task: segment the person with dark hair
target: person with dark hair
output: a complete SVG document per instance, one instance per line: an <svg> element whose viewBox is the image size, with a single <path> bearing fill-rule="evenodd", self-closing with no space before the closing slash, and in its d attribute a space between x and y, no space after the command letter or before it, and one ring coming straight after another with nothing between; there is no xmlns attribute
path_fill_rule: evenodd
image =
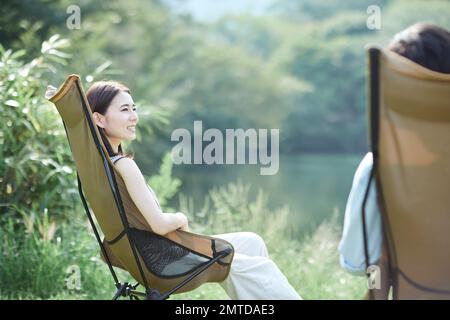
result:
<svg viewBox="0 0 450 320"><path fill-rule="evenodd" d="M164 213L152 188L146 183L143 175L131 155L125 154L121 146L121 142L126 140L130 141L136 138L136 129L139 119L136 106L131 95L130 89L118 81L100 81L94 83L89 89L86 94L94 119L111 160L119 172L133 201L154 232L162 236L178 229L185 231L189 231L187 216L181 212L173 213ZM225 280L220 284L231 299L277 299L296 300L301 298L274 262L270 258L264 240L254 232L236 232L213 236L230 242L234 248L234 256L229 274ZM52 96L57 89L49 87L45 96Z"/></svg>
<svg viewBox="0 0 450 320"><path fill-rule="evenodd" d="M388 49L413 61L428 69L442 73L450 73L450 32L438 26L424 23L418 23L409 27L403 31L395 35L389 44Z"/></svg>
<svg viewBox="0 0 450 320"><path fill-rule="evenodd" d="M361 211L363 201L373 164L372 152L368 152L359 165L354 176L351 190L346 205L343 232L339 247L341 266L347 271L356 275L366 275L366 270ZM436 72L450 74L450 32L438 26L424 23L417 23L400 32L393 37L387 48L392 51L415 62L420 65ZM366 204L366 219L368 242L368 251L370 258L369 265L379 264L380 259L385 259L382 255L383 238L380 211L377 201L376 181L372 180Z"/></svg>

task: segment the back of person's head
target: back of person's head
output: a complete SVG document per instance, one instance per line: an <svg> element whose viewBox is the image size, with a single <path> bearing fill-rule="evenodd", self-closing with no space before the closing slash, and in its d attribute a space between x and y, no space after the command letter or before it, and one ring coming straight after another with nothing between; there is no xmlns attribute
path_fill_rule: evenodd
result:
<svg viewBox="0 0 450 320"><path fill-rule="evenodd" d="M396 34L389 44L388 49L393 51L433 71L444 73L450 73L450 32L445 29L435 25L424 23L417 23Z"/></svg>

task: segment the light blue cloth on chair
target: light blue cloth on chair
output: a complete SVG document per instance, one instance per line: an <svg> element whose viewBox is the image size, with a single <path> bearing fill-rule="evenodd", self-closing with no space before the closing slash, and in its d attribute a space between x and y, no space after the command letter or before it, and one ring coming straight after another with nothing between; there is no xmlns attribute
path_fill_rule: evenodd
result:
<svg viewBox="0 0 450 320"><path fill-rule="evenodd" d="M340 261L341 266L347 271L355 275L366 275L366 267L364 249L364 243L362 219L362 204L373 166L373 157L371 152L368 152L359 165L355 174L346 206L342 237L339 245ZM373 177L371 184L366 204L366 225L368 244L368 248L370 265L376 264L381 256L382 242L382 225L379 207L377 201L377 193L375 179Z"/></svg>

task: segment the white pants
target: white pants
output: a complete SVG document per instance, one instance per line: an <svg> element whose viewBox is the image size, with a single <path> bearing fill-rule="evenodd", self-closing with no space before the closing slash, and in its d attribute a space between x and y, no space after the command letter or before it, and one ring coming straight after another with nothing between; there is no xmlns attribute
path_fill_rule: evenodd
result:
<svg viewBox="0 0 450 320"><path fill-rule="evenodd" d="M220 284L231 299L248 300L297 300L302 299L290 284L286 278L273 261L269 257L267 249L263 239L255 233L249 232L232 233L216 235L214 237L223 239L231 243L235 250L234 256L228 277Z"/></svg>

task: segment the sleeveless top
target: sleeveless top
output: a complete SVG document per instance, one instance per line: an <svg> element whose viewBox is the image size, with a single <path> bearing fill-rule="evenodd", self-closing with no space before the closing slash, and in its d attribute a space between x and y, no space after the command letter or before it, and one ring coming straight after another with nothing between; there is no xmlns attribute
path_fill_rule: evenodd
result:
<svg viewBox="0 0 450 320"><path fill-rule="evenodd" d="M113 164L114 164L121 159L127 157L123 155L118 154L120 155L111 156L110 158ZM151 187L147 184L147 186L149 189L155 201L159 207L160 208L161 208L160 204L155 193Z"/></svg>

